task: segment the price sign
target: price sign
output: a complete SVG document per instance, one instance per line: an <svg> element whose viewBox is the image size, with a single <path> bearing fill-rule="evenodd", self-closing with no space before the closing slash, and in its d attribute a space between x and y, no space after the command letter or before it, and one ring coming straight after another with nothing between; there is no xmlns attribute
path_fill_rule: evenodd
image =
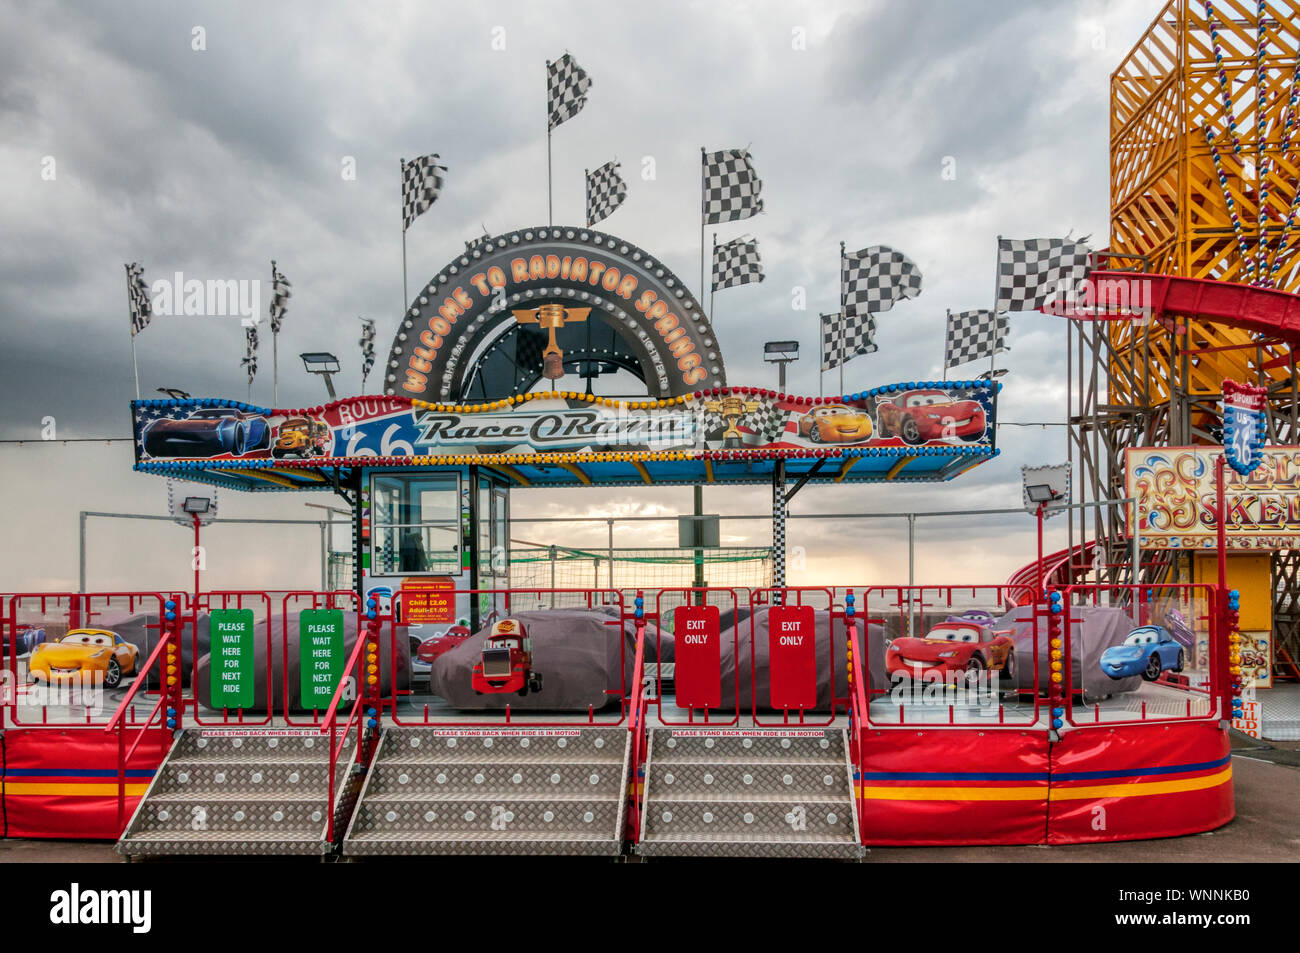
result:
<svg viewBox="0 0 1300 953"><path fill-rule="evenodd" d="M451 624L455 622L455 583L450 577L436 577L424 579L406 578L401 585L400 596L403 622L425 624Z"/></svg>

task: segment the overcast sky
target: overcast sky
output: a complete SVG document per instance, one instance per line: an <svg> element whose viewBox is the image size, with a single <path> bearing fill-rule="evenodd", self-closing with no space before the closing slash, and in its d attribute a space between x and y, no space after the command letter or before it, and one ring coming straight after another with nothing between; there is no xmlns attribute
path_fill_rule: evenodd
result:
<svg viewBox="0 0 1300 953"><path fill-rule="evenodd" d="M477 234L546 223L545 61L569 50L593 78L586 109L554 132L555 222L582 222L583 171L617 157L630 186L628 201L600 226L658 255L693 288L699 283L699 149L749 148L764 186L765 214L716 227L720 237L757 236L767 280L717 294L714 323L731 383L775 386L774 368L761 362L762 340L799 338L804 357L790 368L789 390L818 394L818 312L838 305L838 245L891 244L923 270L923 294L880 317L879 350L847 365L845 390L942 375L944 312L990 305L997 234L1020 238L1091 234L1104 247L1107 218L1108 77L1160 7L1156 0L808 2L504 3L74 3L12 1L0 7L0 315L2 338L0 478L9 491L0 591L75 584L78 509L164 513L164 481L132 473L128 445L40 443L43 421L52 417L59 438L124 437L134 389L123 263L141 260L147 278L268 279L272 257L295 287L280 341L280 406L320 403L324 389L296 360L300 350L333 350L344 362L340 393L359 393L358 315L375 318L381 363L403 311L398 159L438 151L449 170L442 199L408 231L410 286L418 289ZM946 485L805 488L795 512L894 512L1019 506L1019 465L1063 462L1067 445L1063 428L1003 427L1000 458ZM137 339L141 392L169 385L200 395L244 398L243 331L236 316L158 317ZM1022 518L927 523L917 573L930 581L997 582L1032 556L1032 521ZM1001 412L1004 422L1060 422L1065 418L1064 325L1056 317L1014 314ZM791 582L899 582L899 535L870 524L807 520L790 533L808 557ZM92 524L90 587L182 585L187 554L181 529L117 521ZM300 556L316 530L224 528L212 531L214 584L282 587L313 584L318 566ZM515 493L516 515L671 513L689 505L690 489ZM222 516L310 517L326 496L223 493ZM766 488L706 492L708 511L761 513L771 505ZM676 530L658 525L619 529L618 546L668 545ZM604 526L585 533L542 525L515 529L524 539L604 541ZM270 336L264 332L253 402L272 403ZM733 542L767 542L762 523L724 526ZM806 289L808 310L792 310L796 287Z"/></svg>

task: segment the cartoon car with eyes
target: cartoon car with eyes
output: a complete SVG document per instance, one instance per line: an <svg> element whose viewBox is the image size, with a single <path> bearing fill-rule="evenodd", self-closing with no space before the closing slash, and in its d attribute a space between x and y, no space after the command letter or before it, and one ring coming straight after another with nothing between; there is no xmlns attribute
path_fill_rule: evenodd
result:
<svg viewBox="0 0 1300 953"><path fill-rule="evenodd" d="M803 416L799 423L799 434L814 443L841 443L860 442L869 439L872 433L871 417L865 411L842 404L831 404L818 407Z"/></svg>
<svg viewBox="0 0 1300 953"><path fill-rule="evenodd" d="M273 457L278 458L289 456L304 458L314 455L324 455L327 451L331 436L329 427L321 420L300 416L286 418L279 426L271 452Z"/></svg>
<svg viewBox="0 0 1300 953"><path fill-rule="evenodd" d="M266 420L260 416L222 407L207 407L196 410L183 420L164 417L148 422L141 431L143 450L152 457L187 457L204 458L227 454L240 456L250 451L264 449L269 445L270 435Z"/></svg>
<svg viewBox="0 0 1300 953"><path fill-rule="evenodd" d="M116 688L126 675L132 675L137 672L139 649L112 631L101 629L79 628L70 630L56 642L47 642L36 646L28 663L29 673L33 680L46 682L65 681L81 678L88 671L97 682L102 677L102 684L108 688Z"/></svg>
<svg viewBox="0 0 1300 953"><path fill-rule="evenodd" d="M986 417L984 409L977 400L956 400L950 393L935 389L906 391L890 400L881 400L877 406L879 437L898 435L906 444L917 445L928 441L956 437L966 441L979 440L985 435Z"/></svg>
<svg viewBox="0 0 1300 953"><path fill-rule="evenodd" d="M515 619L503 619L494 624L488 638L484 641L480 661L475 664L471 674L472 687L476 694L496 694L515 692L522 698L530 692L541 692L543 682L542 675L532 670L532 642L523 626Z"/></svg>
<svg viewBox="0 0 1300 953"><path fill-rule="evenodd" d="M1157 625L1148 625L1133 629L1122 644L1109 647L1101 654L1100 665L1103 672L1113 680L1139 675L1147 681L1156 681L1165 670L1182 671L1185 663L1184 649L1165 627Z"/></svg>
<svg viewBox="0 0 1300 953"><path fill-rule="evenodd" d="M891 640L886 649L886 666L890 675L907 675L918 678L928 672L981 672L987 670L999 671L1003 678L1014 679L1016 671L1015 646L1009 632L995 631L984 625L961 621L947 621L936 625L922 638L904 637Z"/></svg>

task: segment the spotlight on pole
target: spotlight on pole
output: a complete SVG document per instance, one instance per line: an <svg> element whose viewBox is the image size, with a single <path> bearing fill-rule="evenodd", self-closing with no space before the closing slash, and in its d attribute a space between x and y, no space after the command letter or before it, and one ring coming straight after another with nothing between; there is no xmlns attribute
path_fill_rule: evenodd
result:
<svg viewBox="0 0 1300 953"><path fill-rule="evenodd" d="M336 399L336 394L332 379L332 375L340 371L340 365L337 357L330 352L308 352L300 354L305 370L309 373L321 376L324 380L330 400Z"/></svg>
<svg viewBox="0 0 1300 953"><path fill-rule="evenodd" d="M191 395L187 392L178 388L164 387L158 387L157 392L165 394L173 399L188 399Z"/></svg>
<svg viewBox="0 0 1300 953"><path fill-rule="evenodd" d="M799 359L799 343L795 341L772 341L764 343L764 361L770 363L776 363L779 368L779 391L784 393L786 389L786 367L790 363Z"/></svg>
<svg viewBox="0 0 1300 953"><path fill-rule="evenodd" d="M1003 377L1010 372L1006 369L994 369L994 370L982 372L979 376L979 379L991 380Z"/></svg>

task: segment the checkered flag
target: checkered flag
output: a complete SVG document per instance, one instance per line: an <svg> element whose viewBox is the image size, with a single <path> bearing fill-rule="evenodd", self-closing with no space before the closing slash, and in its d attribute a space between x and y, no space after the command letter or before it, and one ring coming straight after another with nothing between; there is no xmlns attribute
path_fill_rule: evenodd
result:
<svg viewBox="0 0 1300 953"><path fill-rule="evenodd" d="M702 203L703 221L707 224L747 219L763 211L763 201L759 196L762 184L753 167L749 153L745 150L724 150L716 153L702 153Z"/></svg>
<svg viewBox="0 0 1300 953"><path fill-rule="evenodd" d="M607 217L623 203L627 195L627 185L617 171L619 163L611 161L586 175L587 208L587 225L591 226Z"/></svg>
<svg viewBox="0 0 1300 953"><path fill-rule="evenodd" d="M876 322L873 314L849 315L831 313L821 315L822 325L822 371L830 370L861 354L875 353L878 349L874 341Z"/></svg>
<svg viewBox="0 0 1300 953"><path fill-rule="evenodd" d="M257 372L257 358L256 353L259 343L259 338L256 326L247 326L246 331L246 355L239 363L247 369L248 381L250 388Z"/></svg>
<svg viewBox="0 0 1300 953"><path fill-rule="evenodd" d="M1009 350L1004 343L1009 326L1009 319L1005 314L997 315L986 308L955 313L948 311L945 356L945 367L950 368Z"/></svg>
<svg viewBox="0 0 1300 953"><path fill-rule="evenodd" d="M558 61L547 63L548 128L552 129L576 115L584 106L591 81L588 75L567 52Z"/></svg>
<svg viewBox="0 0 1300 953"><path fill-rule="evenodd" d="M915 298L921 293L922 276L916 265L900 252L886 246L872 246L860 251L842 255L842 313L848 317L890 310L895 302L901 298Z"/></svg>
<svg viewBox="0 0 1300 953"><path fill-rule="evenodd" d="M375 323L373 319L359 318L362 322L361 338L359 342L362 354L362 388L364 391L365 381L375 362L375 340L376 334Z"/></svg>
<svg viewBox="0 0 1300 953"><path fill-rule="evenodd" d="M752 238L743 237L721 245L715 245L713 252L712 289L716 290L755 282L761 282L764 278L756 240Z"/></svg>
<svg viewBox="0 0 1300 953"><path fill-rule="evenodd" d="M143 267L139 262L126 265L129 297L129 307L132 338L150 323L152 312L148 286L143 277Z"/></svg>
<svg viewBox="0 0 1300 953"><path fill-rule="evenodd" d="M1091 250L1086 244L1086 237L1077 240L1067 239L998 240L998 284L997 311L1013 311L1040 310L1050 303L1073 295L1077 287L1089 275Z"/></svg>
<svg viewBox="0 0 1300 953"><path fill-rule="evenodd" d="M438 165L439 154L429 154L407 162L403 159L401 164L402 178L402 193L403 227L405 231L419 215L428 210L438 197L445 181L446 167Z"/></svg>
<svg viewBox="0 0 1300 953"><path fill-rule="evenodd" d="M269 318L272 334L278 334L287 309L287 304L291 294L291 285L283 275L277 271L276 262L272 259L272 293L269 310Z"/></svg>
<svg viewBox="0 0 1300 953"><path fill-rule="evenodd" d="M758 410L745 415L741 422L762 439L764 443L770 443L777 439L784 431L788 414L778 408L775 402L769 399L761 399L761 404Z"/></svg>

